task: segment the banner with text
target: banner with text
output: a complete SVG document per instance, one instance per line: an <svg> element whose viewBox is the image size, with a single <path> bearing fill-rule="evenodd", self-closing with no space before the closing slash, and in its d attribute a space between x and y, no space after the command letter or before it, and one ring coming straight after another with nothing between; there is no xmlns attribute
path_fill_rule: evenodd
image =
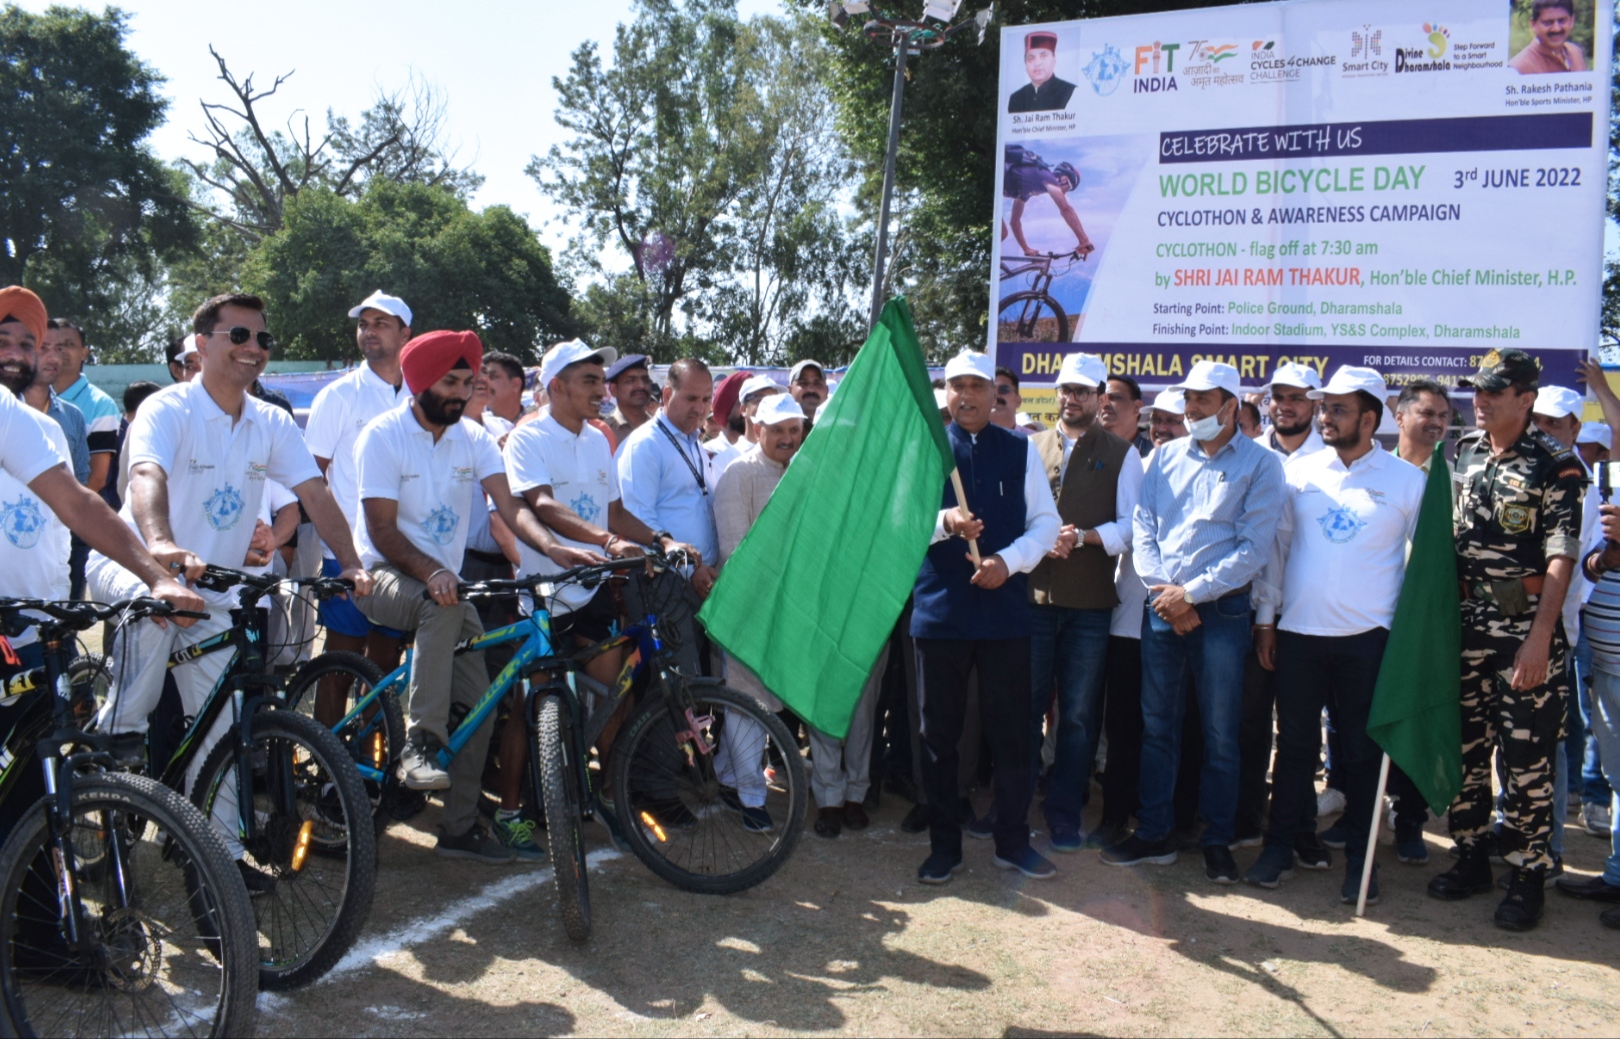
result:
<svg viewBox="0 0 1620 1039"><path fill-rule="evenodd" d="M1452 385L1494 348L1524 348L1542 363L1545 381L1574 387L1575 362L1598 344L1605 203L1613 0L1576 0L1534 12L1532 0L1296 0L1290 2L1022 26L1003 29L997 210L1000 245L992 283L991 352L1029 384L1051 383L1064 355L1078 350L1105 355L1109 369L1155 387L1174 383L1201 357L1228 360L1256 388L1284 361L1310 363L1326 375L1342 363L1374 367L1394 386L1421 376Z"/></svg>

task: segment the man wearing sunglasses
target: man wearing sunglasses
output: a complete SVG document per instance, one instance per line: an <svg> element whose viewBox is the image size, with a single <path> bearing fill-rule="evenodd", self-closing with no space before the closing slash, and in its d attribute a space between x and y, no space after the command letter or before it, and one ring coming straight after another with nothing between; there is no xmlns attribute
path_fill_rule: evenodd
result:
<svg viewBox="0 0 1620 1039"><path fill-rule="evenodd" d="M127 443L131 464L130 490L120 516L136 530L153 556L173 573L195 579L207 564L239 568L252 540L267 478L293 490L360 597L371 593L371 577L360 565L350 531L290 415L248 394L276 343L267 329L262 300L248 294L214 296L194 312L194 342L202 358L202 374L195 380L163 389L146 401L130 425ZM184 631L143 623L125 629L113 654L113 692L97 721L99 728L125 738L115 741L115 754L140 760L148 717L158 703L170 654L228 629L235 593L202 592L211 617ZM209 654L174 670L184 713L195 714L227 663L228 654ZM117 563L95 552L86 571L94 599L114 602L138 594L144 583ZM234 838L234 791L216 809L228 845L239 858L242 851ZM251 893L266 890L273 880L242 867ZM227 713L204 740L212 746L231 724ZM205 760L209 747L203 746L195 761Z"/></svg>

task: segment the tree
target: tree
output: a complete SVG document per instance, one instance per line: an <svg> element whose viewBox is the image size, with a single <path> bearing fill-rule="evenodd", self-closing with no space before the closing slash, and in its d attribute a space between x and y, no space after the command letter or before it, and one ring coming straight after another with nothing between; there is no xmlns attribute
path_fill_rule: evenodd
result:
<svg viewBox="0 0 1620 1039"><path fill-rule="evenodd" d="M360 198L353 201L327 188L305 188L285 203L281 228L263 240L248 257L243 287L265 296L272 326L290 359L353 360L353 324L346 316L349 308L377 288L402 296L412 306L415 332L444 328L477 330L487 347L533 359L539 346L577 334L568 295L556 282L548 252L521 217L502 205L474 213L462 199L440 187L372 178Z"/></svg>
<svg viewBox="0 0 1620 1039"><path fill-rule="evenodd" d="M856 260L840 205L851 173L833 126L823 67L829 55L818 34L799 21L737 18L733 0L640 0L634 22L617 28L610 68L590 41L575 51L569 75L553 80L560 97L557 121L576 135L565 145L533 159L527 171L578 228L566 255L579 280L589 282L578 313L598 342L667 359L683 353L760 363L782 359L784 344L807 329L839 324L851 306L847 291Z"/></svg>
<svg viewBox="0 0 1620 1039"><path fill-rule="evenodd" d="M198 229L183 201L183 183L150 150L146 139L164 120L166 102L155 92L163 80L124 46L128 15L110 6L101 14L55 6L37 15L9 5L0 11L0 284L26 284L38 291L55 313L81 317L91 342L117 349L148 335L158 313L149 290L162 279L160 259L193 246Z"/></svg>
<svg viewBox="0 0 1620 1039"><path fill-rule="evenodd" d="M252 244L279 230L288 202L305 189L318 188L344 198L358 198L372 179L436 186L465 198L482 183L482 176L455 164L456 152L448 140L445 98L418 76L401 89L379 93L356 127L328 109L324 129L316 132L307 113L295 111L287 118L284 130L270 127L262 110L264 101L276 95L293 73L278 75L267 89L256 89L252 72L240 80L217 51L209 49L234 100L230 103L201 102L205 125L201 134L190 134L191 140L208 148L214 157L208 162L183 161L193 177L223 195L224 204L199 204L196 208L239 232Z"/></svg>

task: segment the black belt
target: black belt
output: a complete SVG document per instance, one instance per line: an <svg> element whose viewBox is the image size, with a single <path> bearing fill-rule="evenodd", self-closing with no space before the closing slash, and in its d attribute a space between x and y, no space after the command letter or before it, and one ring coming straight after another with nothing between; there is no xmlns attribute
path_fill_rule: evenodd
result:
<svg viewBox="0 0 1620 1039"><path fill-rule="evenodd" d="M504 554L499 552L493 553L470 548L466 548L464 552L467 557L492 566L511 566L510 562Z"/></svg>

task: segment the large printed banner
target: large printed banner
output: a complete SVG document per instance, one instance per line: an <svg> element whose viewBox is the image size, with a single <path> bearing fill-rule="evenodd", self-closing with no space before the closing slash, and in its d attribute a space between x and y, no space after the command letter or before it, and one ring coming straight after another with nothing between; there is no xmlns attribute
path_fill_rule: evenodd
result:
<svg viewBox="0 0 1620 1039"><path fill-rule="evenodd" d="M1576 0L1532 14L1532 0L1299 0L1291 2L1023 26L1002 30L998 268L992 276L991 350L1029 384L1051 383L1065 354L1083 348L1151 387L1176 382L1197 358L1218 358L1237 365L1248 385L1261 386L1283 360L1310 363L1326 374L1341 363L1374 366L1394 385L1424 375L1452 385L1494 348L1519 347L1539 358L1547 381L1574 386L1574 362L1597 345L1601 287L1613 0Z"/></svg>

